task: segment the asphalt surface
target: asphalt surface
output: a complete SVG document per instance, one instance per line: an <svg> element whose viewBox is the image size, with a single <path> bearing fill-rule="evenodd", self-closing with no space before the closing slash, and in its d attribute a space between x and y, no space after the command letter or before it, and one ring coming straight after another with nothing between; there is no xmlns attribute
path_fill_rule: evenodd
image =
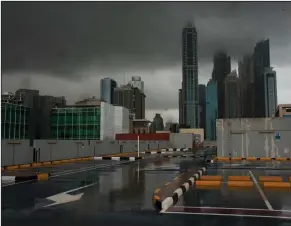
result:
<svg viewBox="0 0 291 226"><path fill-rule="evenodd" d="M269 210L265 202L269 202L273 210L286 210L291 211L291 189L264 189L261 185L261 188L266 198L264 199L256 186L249 188L231 188L227 186L227 180L228 176L243 176L253 174L257 181L259 181L259 176L283 176L283 181L288 182L288 178L291 174L291 170L272 170L252 167L252 169L219 169L219 166L229 165L229 163L220 163L211 165L207 171L207 175L218 175L222 176L222 185L219 187L214 187L198 188L193 187L181 198L179 200L176 206L185 208L190 207L207 208L211 207L216 208L239 209L261 209ZM200 219L207 225L254 225L257 223L275 226L276 225L291 225L290 220L284 219L258 218L260 219L245 217L207 216L193 215L194 218ZM254 166L263 165L265 166L269 163L261 163L255 162L249 164Z"/></svg>
<svg viewBox="0 0 291 226"><path fill-rule="evenodd" d="M57 226L102 225L112 226L119 225L167 225L171 226L182 225L213 225L236 226L261 224L265 222L269 225L288 225L288 220L268 219L263 219L243 217L207 216L179 214L169 214L161 215L157 213L152 205L152 197L155 189L171 181L184 170L203 165L203 159L183 158L158 158L152 156L146 159L135 162L129 162L119 165L121 162L111 161L95 161L61 165L52 167L40 168L39 172L53 172L55 176L47 181L31 182L2 187L2 224L7 226L30 225L53 225ZM179 201L177 205L198 206L231 206L247 208L266 208L265 204L257 190L253 189L237 190L230 190L223 186L221 189L205 190L190 189ZM288 196L290 189L280 192L281 201L278 201L278 191L264 191L274 208L281 208L290 209L291 200ZM82 195L80 199L48 207L44 207L53 203L45 199L50 196L56 197L63 193L76 197ZM208 172L215 175L219 173L225 175L232 174L231 170L218 170L214 167ZM253 171L255 176L261 173ZM83 172L76 172L82 168ZM238 171L243 174L247 172Z"/></svg>

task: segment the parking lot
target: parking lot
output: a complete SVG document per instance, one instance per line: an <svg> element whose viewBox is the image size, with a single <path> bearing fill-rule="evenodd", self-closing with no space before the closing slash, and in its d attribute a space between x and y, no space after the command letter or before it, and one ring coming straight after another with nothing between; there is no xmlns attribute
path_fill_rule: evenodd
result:
<svg viewBox="0 0 291 226"><path fill-rule="evenodd" d="M288 182L291 172L289 163L280 164L272 162L215 162L207 167L206 177L212 176L212 183L216 177L221 178L219 184L204 186L195 185L179 199L177 204L168 208L163 214L157 214L152 202L154 191L170 183L185 172L205 165L204 158L165 158L158 155L151 155L142 160L131 162L110 160L78 162L34 169L24 169L28 172L36 171L53 173L53 177L46 181L37 181L20 184L2 185L2 224L11 226L29 223L33 225L77 225L81 224L92 225L106 224L111 225L121 224L158 225L187 225L192 224L204 226L211 225L239 226L243 225L264 224L275 226L285 226L291 219L291 209L290 188L265 188L260 180L260 176L281 177L283 182ZM242 179L247 176L247 186L229 186L230 175ZM199 181L207 181L201 177ZM50 216L59 216L54 218Z"/></svg>
<svg viewBox="0 0 291 226"><path fill-rule="evenodd" d="M206 176L201 178L201 182L196 182L196 186L192 187L179 201L175 206L167 209L165 213L171 214L198 215L202 217L208 216L217 217L235 217L267 218L273 220L274 225L280 225L284 219L291 219L291 193L290 182L291 170L287 170L291 165L291 163L265 162L256 162L215 162L209 166ZM239 222L232 222L236 224ZM274 220L276 217L277 221Z"/></svg>

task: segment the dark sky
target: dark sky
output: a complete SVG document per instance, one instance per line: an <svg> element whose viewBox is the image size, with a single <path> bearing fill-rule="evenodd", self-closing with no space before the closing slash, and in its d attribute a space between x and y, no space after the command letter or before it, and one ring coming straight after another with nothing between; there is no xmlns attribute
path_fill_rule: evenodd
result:
<svg viewBox="0 0 291 226"><path fill-rule="evenodd" d="M61 95L67 95L69 99L75 99L83 95L94 95L99 96L99 78L108 76L115 78L119 81L123 81L126 73L128 78L132 75L141 75L145 81L146 90L148 94L147 106L152 109L158 109L163 102L165 108L177 108L177 93L181 80L181 30L188 20L194 21L198 32L199 81L206 82L210 75L212 65L211 60L213 53L217 50L221 49L225 50L233 57L234 61L245 53L251 52L256 41L265 38L270 38L272 62L278 69L289 67L291 42L291 4L287 2L261 2L257 3L247 2L217 2L213 3L205 2L140 2L121 2L117 3L109 2L1 2L2 20L2 70L4 89L15 89L15 82L11 84L17 76L21 86L26 84L43 88L47 86L43 91L49 93L53 90ZM82 85L79 90L69 91L50 89L48 85L58 80L63 81L68 81L68 85ZM161 88L166 79L168 84L165 88ZM45 84L41 83L41 78L45 79ZM170 97L165 92L174 93ZM33 78L37 77L38 82Z"/></svg>

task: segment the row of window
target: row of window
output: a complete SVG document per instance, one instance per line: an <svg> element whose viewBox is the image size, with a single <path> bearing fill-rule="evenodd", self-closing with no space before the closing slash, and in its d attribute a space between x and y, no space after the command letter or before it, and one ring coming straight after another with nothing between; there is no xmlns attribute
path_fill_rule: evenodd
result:
<svg viewBox="0 0 291 226"><path fill-rule="evenodd" d="M80 117L72 117L66 116L68 117L51 117L51 123L54 125L60 124L58 125L67 124L100 124L100 117L96 116Z"/></svg>
<svg viewBox="0 0 291 226"><path fill-rule="evenodd" d="M52 110L52 114L57 114L55 115L63 113L67 114L80 113L93 113L100 112L100 107L93 107L95 108L89 107L91 108L72 108L58 109L54 109Z"/></svg>
<svg viewBox="0 0 291 226"><path fill-rule="evenodd" d="M4 139L15 139L17 140L28 139L28 126L26 125L19 125L5 124L1 124L1 130L2 128L1 134L1 138Z"/></svg>

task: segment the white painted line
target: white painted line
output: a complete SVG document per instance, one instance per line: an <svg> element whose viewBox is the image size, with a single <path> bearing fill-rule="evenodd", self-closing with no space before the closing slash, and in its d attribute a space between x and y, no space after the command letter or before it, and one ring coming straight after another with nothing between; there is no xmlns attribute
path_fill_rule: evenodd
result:
<svg viewBox="0 0 291 226"><path fill-rule="evenodd" d="M43 207L48 207L52 206L66 203L76 201L81 199L84 193L76 194L78 195L71 195L66 193L68 193L76 191L93 186L97 184L97 182L94 183L73 189L61 193L55 194L57 195L50 196L44 199L47 199L53 201L55 202L53 203L45 206Z"/></svg>
<svg viewBox="0 0 291 226"><path fill-rule="evenodd" d="M10 182L15 180L15 176L1 176L1 180L4 182Z"/></svg>
<svg viewBox="0 0 291 226"><path fill-rule="evenodd" d="M179 198L183 193L182 189L180 188L176 189L173 193L177 193Z"/></svg>
<svg viewBox="0 0 291 226"><path fill-rule="evenodd" d="M111 160L116 161L120 161L120 157L111 157Z"/></svg>
<svg viewBox="0 0 291 226"><path fill-rule="evenodd" d="M50 176L50 178L60 177L61 176L70 175L78 173L80 173L88 171L92 171L92 170L105 168L113 166L122 165L130 162L128 161L124 162L122 162L107 164L98 165L98 166L95 165L87 167L79 168L80 169L67 170L60 172L57 174ZM11 183L0 186L2 187L6 187L20 184L32 182L37 180L35 179L32 180L24 181L23 182ZM150 157L147 157L144 159L148 158Z"/></svg>
<svg viewBox="0 0 291 226"><path fill-rule="evenodd" d="M75 195L71 195L63 193L60 194L59 194L49 197L45 198L51 201L54 201L54 203L47 205L44 206L44 208L53 206L62 204L71 202L80 200L82 197L84 193L82 193Z"/></svg>
<svg viewBox="0 0 291 226"><path fill-rule="evenodd" d="M167 197L162 203L162 210L166 211L169 207L173 205L173 201L172 197Z"/></svg>
<svg viewBox="0 0 291 226"><path fill-rule="evenodd" d="M104 158L102 157L94 157L93 160L102 160Z"/></svg>
<svg viewBox="0 0 291 226"><path fill-rule="evenodd" d="M266 209L262 209L250 208L240 208L224 207L217 207L205 206L201 207L189 206L178 206L176 205L173 207L178 208L184 208L191 209L191 208L195 209L199 208L200 209L227 209L234 210L232 209L239 210L248 210L253 211L251 210L258 211L269 211L271 210ZM291 210L277 210L275 209L271 211L282 212L281 211L287 212L291 212Z"/></svg>
<svg viewBox="0 0 291 226"><path fill-rule="evenodd" d="M291 217L274 216L255 215L250 215L234 214L222 214L214 213L216 214L212 213L197 213L181 212L164 212L160 211L160 213L167 214L179 214L196 215L204 215L221 216L228 216L245 217L249 217L266 218L270 218L287 219L291 219Z"/></svg>
<svg viewBox="0 0 291 226"><path fill-rule="evenodd" d="M186 182L182 185L186 188L186 193L189 189L189 184L190 183Z"/></svg>
<svg viewBox="0 0 291 226"><path fill-rule="evenodd" d="M269 210L274 210L266 196L258 183L258 182L254 176L252 172L253 171L249 171L249 173L252 178L252 179L256 186L262 198L266 205Z"/></svg>

